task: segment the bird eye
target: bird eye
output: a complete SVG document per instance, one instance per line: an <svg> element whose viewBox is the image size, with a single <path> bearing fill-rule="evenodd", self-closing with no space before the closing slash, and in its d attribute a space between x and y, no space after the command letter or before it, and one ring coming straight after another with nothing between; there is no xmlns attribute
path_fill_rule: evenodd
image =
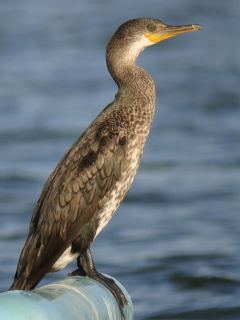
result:
<svg viewBox="0 0 240 320"><path fill-rule="evenodd" d="M152 23L149 23L147 26L148 31L152 32L156 30L156 25Z"/></svg>

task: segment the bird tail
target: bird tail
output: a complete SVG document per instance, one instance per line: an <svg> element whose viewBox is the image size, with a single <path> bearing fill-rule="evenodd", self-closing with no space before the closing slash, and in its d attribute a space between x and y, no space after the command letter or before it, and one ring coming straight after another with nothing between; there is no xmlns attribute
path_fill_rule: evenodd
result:
<svg viewBox="0 0 240 320"><path fill-rule="evenodd" d="M32 266L34 261L36 261L36 260L35 256L30 255L25 255L25 260L23 256L23 253L27 251L26 249L26 245L25 245L20 256L20 257L17 268L14 278L13 282L9 290L30 290L34 289L34 288L41 279L43 277L37 273L39 272L32 272ZM31 260L29 262L29 257L30 256ZM30 270L31 272L28 271Z"/></svg>
<svg viewBox="0 0 240 320"><path fill-rule="evenodd" d="M14 281L9 289L10 290L26 290L26 284L25 286L26 281L23 279L18 279L14 280Z"/></svg>
<svg viewBox="0 0 240 320"><path fill-rule="evenodd" d="M18 268L15 275L14 280L9 290L33 290L41 280L46 273L49 272L49 269L46 270L46 268L42 268L39 270L37 270L28 275L26 272L26 268L23 272L19 273L18 272Z"/></svg>
<svg viewBox="0 0 240 320"><path fill-rule="evenodd" d="M31 281L27 281L26 277L23 276L19 277L18 278L16 274L14 280L9 290L32 290L37 285L38 281L33 282Z"/></svg>

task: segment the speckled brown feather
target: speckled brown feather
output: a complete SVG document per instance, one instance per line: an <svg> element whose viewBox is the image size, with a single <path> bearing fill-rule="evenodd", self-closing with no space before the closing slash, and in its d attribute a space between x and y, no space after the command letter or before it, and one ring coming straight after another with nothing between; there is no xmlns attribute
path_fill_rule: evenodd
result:
<svg viewBox="0 0 240 320"><path fill-rule="evenodd" d="M20 257L12 289L33 289L47 272L56 271L53 267L55 263L67 248L71 246L73 252L84 252L96 236L110 219L122 200L130 186L137 170L146 138L148 134L154 111L155 103L155 92L154 83L149 75L142 69L130 64L120 67L119 52L123 54L124 40L116 33L108 45L107 58L108 67L119 88L115 101L105 108L67 153L48 179L34 210L30 225L28 237Z"/></svg>

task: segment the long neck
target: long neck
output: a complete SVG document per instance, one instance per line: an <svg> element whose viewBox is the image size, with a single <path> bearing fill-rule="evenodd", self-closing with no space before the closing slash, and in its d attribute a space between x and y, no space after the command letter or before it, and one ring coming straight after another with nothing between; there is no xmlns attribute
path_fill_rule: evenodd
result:
<svg viewBox="0 0 240 320"><path fill-rule="evenodd" d="M135 44L128 44L113 37L109 43L107 47L106 58L108 69L111 75L117 84L119 88L119 92L126 92L140 95L144 95L155 100L155 88L154 83L152 79L148 73L144 70L136 65L136 60L143 48L143 44L139 43Z"/></svg>

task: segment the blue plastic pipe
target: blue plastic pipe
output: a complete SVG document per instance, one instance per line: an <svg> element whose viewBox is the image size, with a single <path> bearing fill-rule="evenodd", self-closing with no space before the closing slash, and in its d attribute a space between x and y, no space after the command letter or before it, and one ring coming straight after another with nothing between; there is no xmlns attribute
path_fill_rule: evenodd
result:
<svg viewBox="0 0 240 320"><path fill-rule="evenodd" d="M121 320L121 316L118 305L114 297L106 287L95 281L87 277L74 276L36 289L31 291L26 291L18 290L5 292L0 294L0 320L96 320ZM125 320L133 320L133 307L131 299L125 288L115 279L114 280L122 290L128 301L128 305L124 307Z"/></svg>

